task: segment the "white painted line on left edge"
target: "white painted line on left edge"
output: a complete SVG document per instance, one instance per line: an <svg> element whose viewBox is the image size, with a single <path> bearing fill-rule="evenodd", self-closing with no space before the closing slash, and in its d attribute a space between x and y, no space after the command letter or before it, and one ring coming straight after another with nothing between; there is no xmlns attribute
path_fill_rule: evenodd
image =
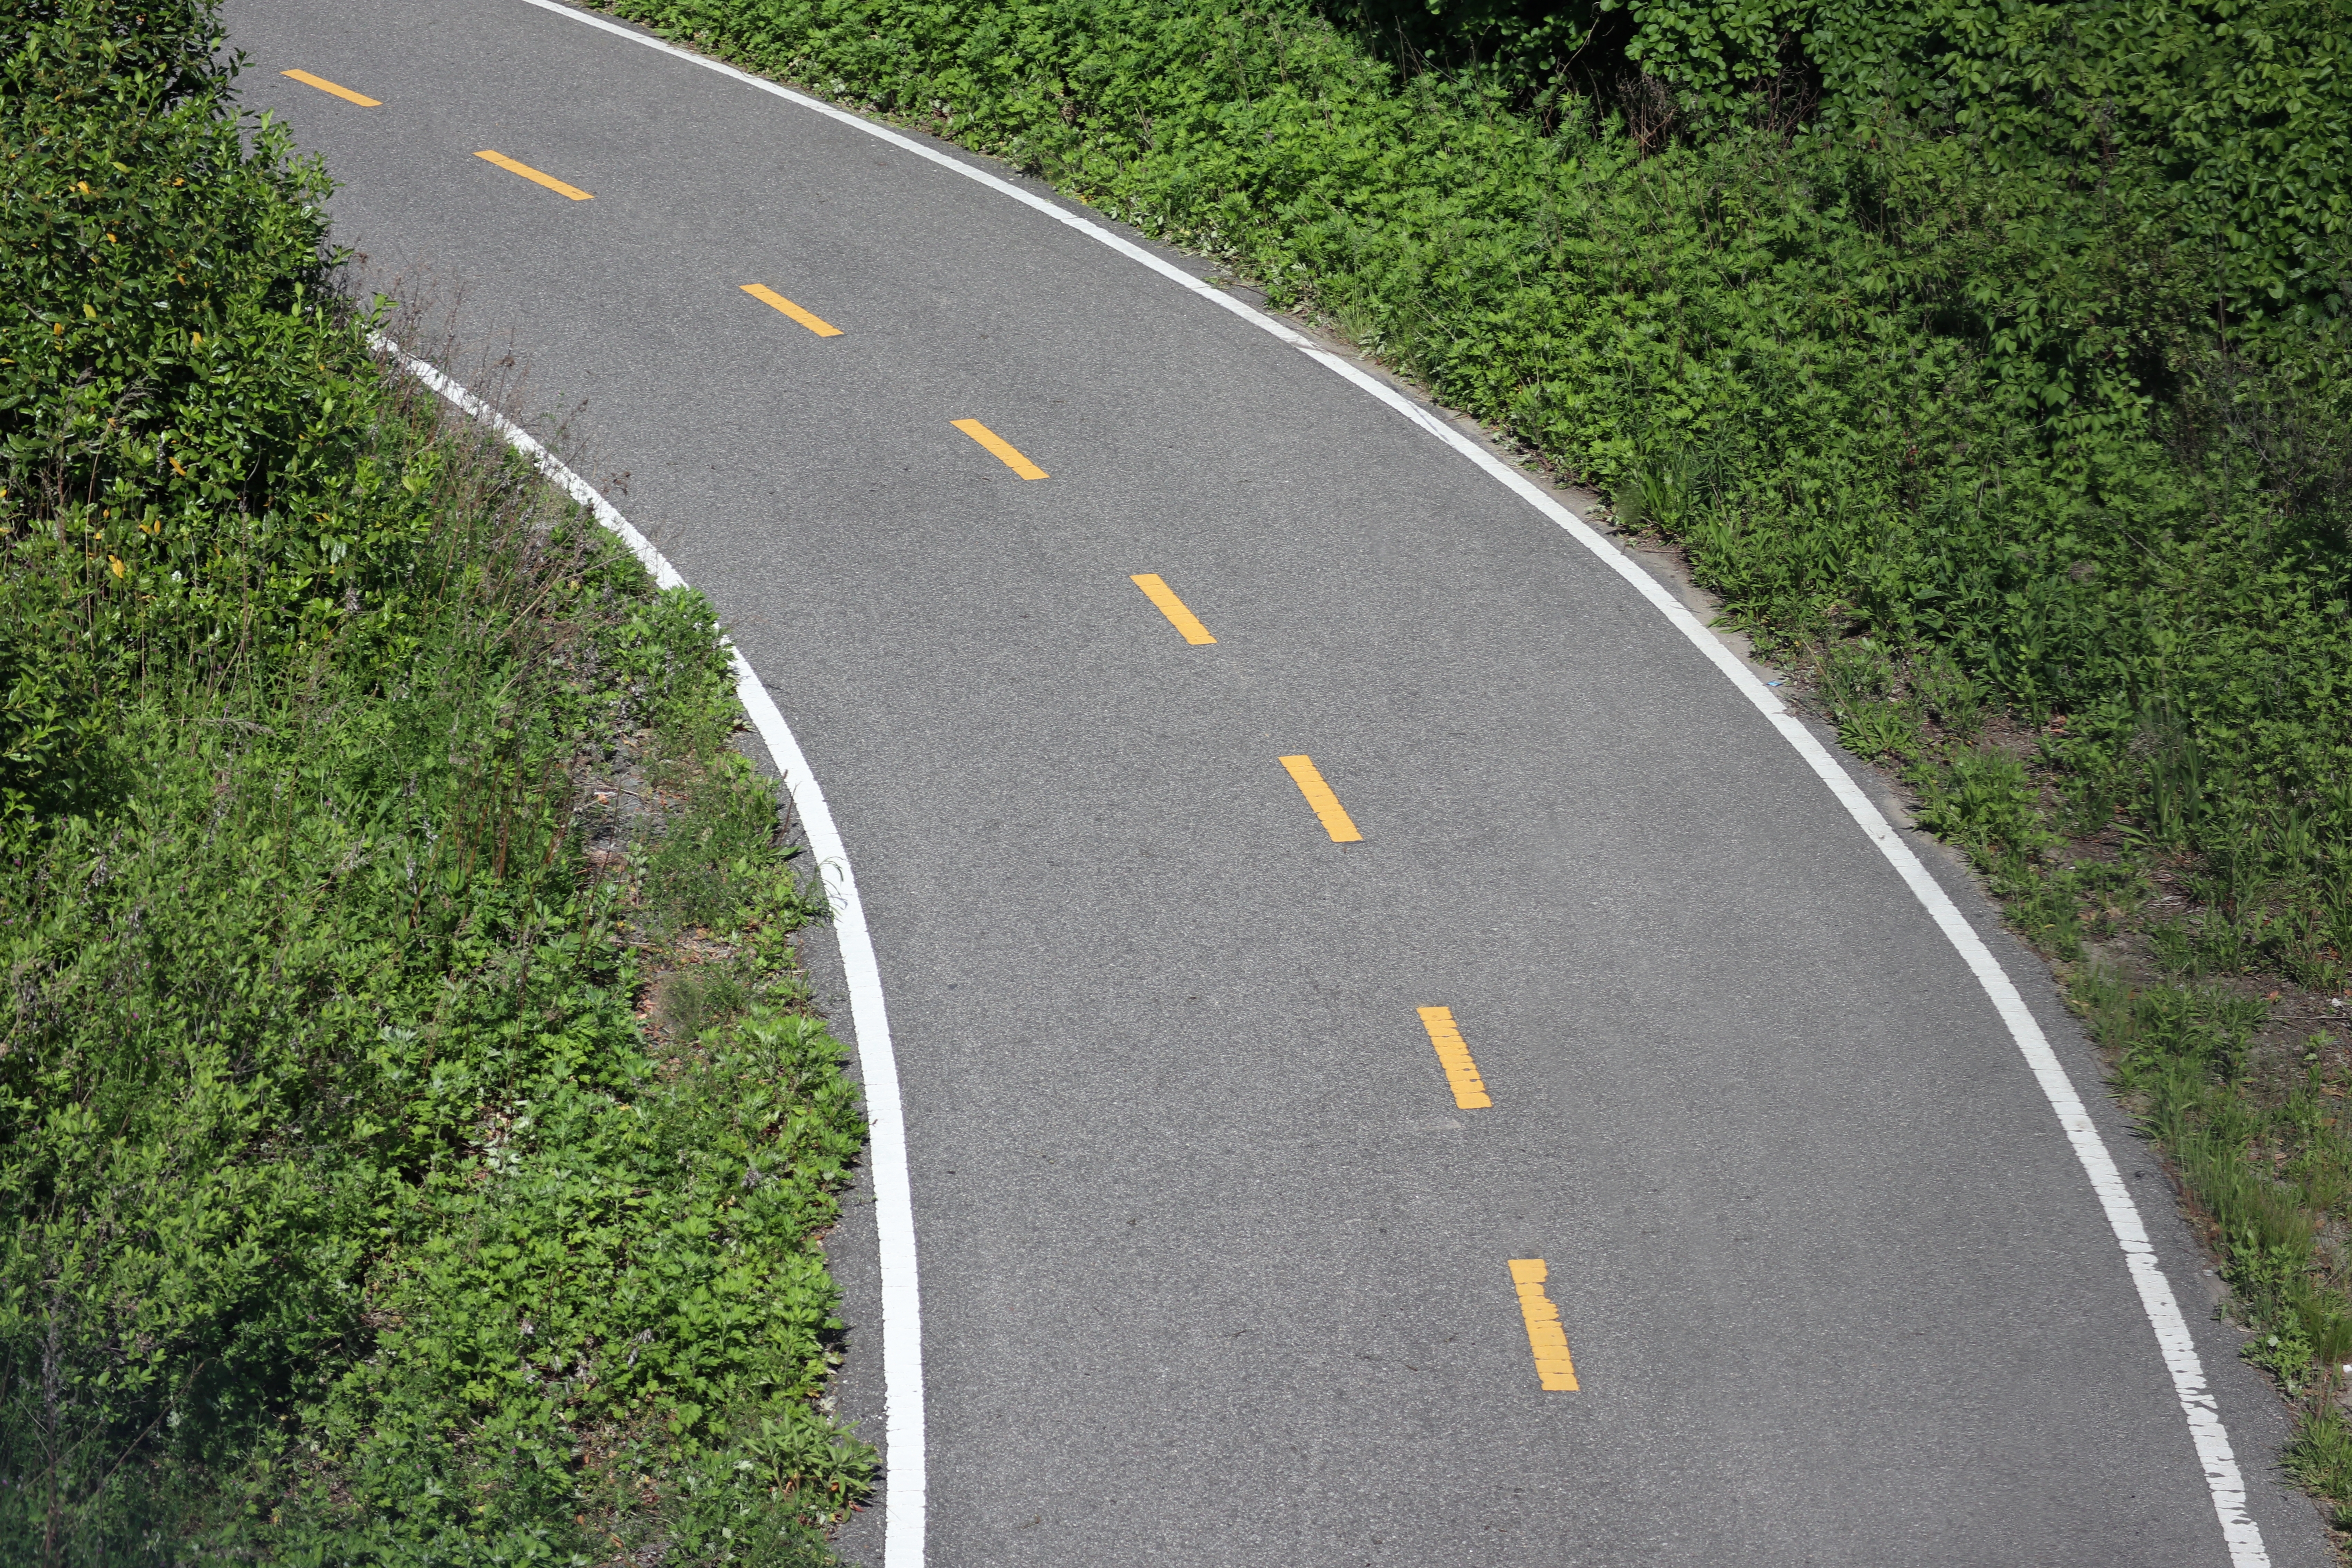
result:
<svg viewBox="0 0 2352 1568"><path fill-rule="evenodd" d="M726 640L740 700L781 771L827 892L847 984L869 1128L868 1163L875 1184L880 1260L886 1404L885 1545L887 1568L921 1562L926 1516L925 1415L922 1395L920 1301L902 1097L877 958L845 846L819 784L792 731L740 650ZM626 545L665 590L687 585L684 578L656 548L593 488L524 430L427 363L409 355L381 333L371 340L426 387L498 433ZM901 1541L912 1542L910 1559L896 1554Z"/></svg>

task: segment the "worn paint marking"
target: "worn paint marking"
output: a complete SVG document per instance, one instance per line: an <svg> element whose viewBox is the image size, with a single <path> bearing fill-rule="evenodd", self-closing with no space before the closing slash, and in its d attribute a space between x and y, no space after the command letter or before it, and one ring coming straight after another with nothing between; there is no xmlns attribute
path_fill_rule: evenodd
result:
<svg viewBox="0 0 2352 1568"><path fill-rule="evenodd" d="M1543 1259L1512 1259L1508 1265L1517 1290L1540 1384L1545 1391L1577 1391L1580 1386L1557 1309L1542 1289L1549 1274Z"/></svg>
<svg viewBox="0 0 2352 1568"><path fill-rule="evenodd" d="M1458 1109L1490 1109L1492 1103L1469 1050L1447 1006L1422 1006L1418 1011L1451 1087Z"/></svg>

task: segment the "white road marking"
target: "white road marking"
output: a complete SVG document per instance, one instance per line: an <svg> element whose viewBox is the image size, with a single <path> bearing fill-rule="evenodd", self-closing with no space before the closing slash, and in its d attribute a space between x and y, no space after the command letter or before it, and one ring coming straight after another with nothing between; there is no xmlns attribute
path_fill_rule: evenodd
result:
<svg viewBox="0 0 2352 1568"><path fill-rule="evenodd" d="M919 1292L902 1098L876 954L844 842L817 781L786 721L747 659L727 640L740 700L781 771L829 898L849 994L869 1131L867 1164L874 1179L879 1242L887 1412L886 1564L921 1563L925 1483ZM659 551L596 490L529 434L431 365L409 355L379 333L372 339L424 384L501 436L626 544L663 589L685 586L685 580ZM912 1558L892 1554L902 1539L912 1542Z"/></svg>
<svg viewBox="0 0 2352 1568"><path fill-rule="evenodd" d="M1976 976L2038 1081L2093 1186L2120 1247L2183 1410L2233 1568L2268 1568L2269 1559L2258 1528L2246 1510L2244 1483L2185 1319L2160 1268L2133 1198L2063 1068L2008 976L1949 899L1853 781L1752 670L1647 573L1517 469L1401 392L1224 291L1047 198L846 110L554 0L522 0L530 5L706 68L873 136L1003 194L1134 260L1299 350L1445 442L1528 501L1620 575L1675 626L1774 724L1899 874ZM903 1384L895 1371L887 1375L889 1455L884 1568L921 1568L924 1559L921 1449L913 1450L913 1495L901 1499L899 1426L903 1404L913 1404L912 1429L921 1430L919 1348L900 1351L888 1321L886 1284L886 1366L906 1365L912 1376ZM913 1299L911 1213L907 1217L908 1300Z"/></svg>

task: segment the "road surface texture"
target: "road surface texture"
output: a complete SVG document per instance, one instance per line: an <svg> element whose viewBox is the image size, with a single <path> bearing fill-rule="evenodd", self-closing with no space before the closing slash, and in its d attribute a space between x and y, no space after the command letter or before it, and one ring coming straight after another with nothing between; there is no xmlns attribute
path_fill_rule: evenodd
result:
<svg viewBox="0 0 2352 1568"><path fill-rule="evenodd" d="M1987 994L1893 868L1757 708L1605 563L1456 452L1294 349L1066 225L850 126L525 0L232 0L247 103L276 111L339 178L334 230L378 279L432 276L476 345L511 333L536 397L627 490L613 499L714 602L797 733L842 825L877 945L903 1084L921 1290L929 1470L928 1562L944 1568L1024 1565L2221 1564L2233 1561L2174 1384L2092 1184ZM2225 1324L2162 1175L2104 1100L2094 1108L2195 1336L2272 1562L2328 1562L2315 1514L2274 1472L2285 1425ZM2092 1053L1977 894L1927 857L2025 991L2079 1088L2097 1087ZM868 1222L840 1234L856 1347L846 1407L875 1411ZM845 1536L852 1557L877 1557L887 1507ZM292 68L379 101L369 108L279 74Z"/></svg>

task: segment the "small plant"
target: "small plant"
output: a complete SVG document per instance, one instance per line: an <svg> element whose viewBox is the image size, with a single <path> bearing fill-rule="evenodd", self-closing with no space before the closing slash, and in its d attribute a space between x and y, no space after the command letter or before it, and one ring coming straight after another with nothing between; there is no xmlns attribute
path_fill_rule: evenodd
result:
<svg viewBox="0 0 2352 1568"><path fill-rule="evenodd" d="M1867 760L1891 759L1907 763L1918 757L1924 742L1917 723L1906 704L1864 700L1849 707L1839 720L1839 739L1846 748Z"/></svg>
<svg viewBox="0 0 2352 1568"><path fill-rule="evenodd" d="M1819 674L1819 689L1822 700L1832 714L1841 718L1864 706L1885 700L1894 689L1896 676L1894 662L1885 648L1867 638L1832 644L1823 651Z"/></svg>
<svg viewBox="0 0 2352 1568"><path fill-rule="evenodd" d="M1926 714L1948 735L1961 742L1973 741L1984 722L1986 704L1982 689L1962 670L1948 650L1933 647L1913 662L1908 674L1911 690Z"/></svg>
<svg viewBox="0 0 2352 1568"><path fill-rule="evenodd" d="M1620 488L1617 509L1619 525L1629 531L1653 530L1673 534L1682 531L1695 503L1695 464L1686 454L1654 455L1640 462L1628 483Z"/></svg>
<svg viewBox="0 0 2352 1568"><path fill-rule="evenodd" d="M656 1016L665 1034L674 1041L691 1041L714 1026L735 1016L746 1005L750 994L739 978L720 966L696 966L678 971L667 977L658 986Z"/></svg>
<svg viewBox="0 0 2352 1568"><path fill-rule="evenodd" d="M2011 856L2031 857L2058 842L2043 822L2039 808L2039 793L2018 758L1994 747L1956 749L1942 766L1930 772L1922 782L1923 801L1918 815L1923 826L1966 847L1981 866L1990 868Z"/></svg>
<svg viewBox="0 0 2352 1568"><path fill-rule="evenodd" d="M2341 1530L2352 1525L2352 1423L2336 1405L2324 1403L2307 1411L2299 1422L2295 1436L2283 1457L2286 1470L2307 1490L2328 1502L2335 1525Z"/></svg>

